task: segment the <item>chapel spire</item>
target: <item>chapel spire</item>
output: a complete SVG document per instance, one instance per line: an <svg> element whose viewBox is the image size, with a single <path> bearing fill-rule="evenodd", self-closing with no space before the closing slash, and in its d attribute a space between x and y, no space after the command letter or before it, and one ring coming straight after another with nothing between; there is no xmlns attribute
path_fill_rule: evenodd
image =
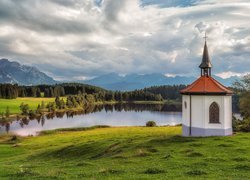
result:
<svg viewBox="0 0 250 180"><path fill-rule="evenodd" d="M205 32L205 43L203 53L202 61L199 67L200 69L201 67L201 76L211 76L211 70L212 66L209 55L207 45L207 37Z"/></svg>

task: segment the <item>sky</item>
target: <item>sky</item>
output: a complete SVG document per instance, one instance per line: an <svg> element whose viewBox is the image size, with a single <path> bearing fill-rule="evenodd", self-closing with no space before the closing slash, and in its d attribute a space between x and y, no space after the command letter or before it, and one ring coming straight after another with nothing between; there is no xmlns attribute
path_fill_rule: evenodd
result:
<svg viewBox="0 0 250 180"><path fill-rule="evenodd" d="M250 0L244 0L117 0L0 0L0 58L7 58L12 61L17 61L23 64L34 66L57 80L83 80L113 72L123 75L133 73L141 74L160 73L170 76L197 76L200 72L198 68L200 63L204 44L204 35L207 31L207 42L213 66L213 73L223 78L244 75L250 72Z"/></svg>

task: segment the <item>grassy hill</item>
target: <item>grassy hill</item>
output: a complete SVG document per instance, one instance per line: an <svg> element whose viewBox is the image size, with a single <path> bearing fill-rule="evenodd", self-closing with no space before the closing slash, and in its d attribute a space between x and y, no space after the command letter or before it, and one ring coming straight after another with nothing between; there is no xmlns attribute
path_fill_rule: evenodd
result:
<svg viewBox="0 0 250 180"><path fill-rule="evenodd" d="M225 137L193 138L185 138L180 136L181 132L181 127L155 127L151 128L143 127L119 127L117 128L103 128L81 129L68 131L64 130L50 131L36 137L22 137L4 136L0 136L0 179L11 179L21 178L26 179L39 178L43 179L64 178L73 179L78 178L107 179L128 179L147 178L149 179L184 178L188 177L195 178L245 179L250 178L250 133L239 133L233 136Z"/></svg>

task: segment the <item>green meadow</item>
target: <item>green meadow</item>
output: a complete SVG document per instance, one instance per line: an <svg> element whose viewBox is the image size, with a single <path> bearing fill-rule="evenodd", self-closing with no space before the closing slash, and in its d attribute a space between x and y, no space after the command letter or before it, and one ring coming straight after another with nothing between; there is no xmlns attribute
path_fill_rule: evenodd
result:
<svg viewBox="0 0 250 180"><path fill-rule="evenodd" d="M189 138L181 137L181 126L175 127L140 127L92 128L66 129L51 131L47 131L36 137L17 137L10 135L4 135L0 136L0 179L74 179L174 179L172 178L183 179L246 179L250 178L250 133L238 133L232 136L224 137Z"/></svg>
<svg viewBox="0 0 250 180"><path fill-rule="evenodd" d="M29 105L30 109L35 110L37 107L39 103L40 105L43 100L46 103L50 102L54 102L55 98L43 98L45 97L39 98L34 98L26 97L28 98L24 98L8 99L0 99L0 113L6 111L7 106L9 107L11 115L12 114L16 114L21 113L20 109L19 107L21 103L24 103Z"/></svg>

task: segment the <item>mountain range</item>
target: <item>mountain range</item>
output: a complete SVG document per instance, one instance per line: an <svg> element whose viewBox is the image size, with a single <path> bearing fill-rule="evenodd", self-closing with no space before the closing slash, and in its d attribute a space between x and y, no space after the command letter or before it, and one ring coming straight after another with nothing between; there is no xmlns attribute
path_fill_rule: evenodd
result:
<svg viewBox="0 0 250 180"><path fill-rule="evenodd" d="M44 73L38 70L37 68L29 66L19 64L18 62L12 62L7 59L0 59L0 83L9 83L14 84L16 83L22 85L29 85L48 84L53 84L57 82L55 80Z"/></svg>
<svg viewBox="0 0 250 180"><path fill-rule="evenodd" d="M154 86L167 85L175 85L182 84L187 85L191 83L197 79L197 77L176 76L174 77L166 77L165 75L158 73L140 75L138 74L129 74L124 76L120 76L120 75L115 73L112 73L100 76L99 76L90 80L84 81L83 82L87 84L103 87L103 88L111 90L118 90L127 91L137 89L142 89L146 87ZM221 78L217 76L213 76L213 77L224 85L227 86L231 86L233 82L239 79L237 76L233 76L229 78L225 79Z"/></svg>
<svg viewBox="0 0 250 180"><path fill-rule="evenodd" d="M142 89L146 87L154 86L167 85L175 85L182 84L186 85L191 83L197 78L195 77L178 76L172 77L166 77L165 75L158 73L139 75L141 74L130 74L123 76L118 75L120 74L114 73L108 73L110 74L105 74L86 81L80 81L80 83L84 83L86 84L98 86L109 90L113 90L128 91L138 89ZM18 62L10 61L7 59L0 59L0 83L12 83L12 84L16 83L22 85L32 85L45 84L49 84L62 83L55 80L44 73L40 71L36 68L31 66L22 65ZM234 76L227 79L223 79L219 77L215 76L213 77L226 86L231 86L234 81L239 79L238 77Z"/></svg>

